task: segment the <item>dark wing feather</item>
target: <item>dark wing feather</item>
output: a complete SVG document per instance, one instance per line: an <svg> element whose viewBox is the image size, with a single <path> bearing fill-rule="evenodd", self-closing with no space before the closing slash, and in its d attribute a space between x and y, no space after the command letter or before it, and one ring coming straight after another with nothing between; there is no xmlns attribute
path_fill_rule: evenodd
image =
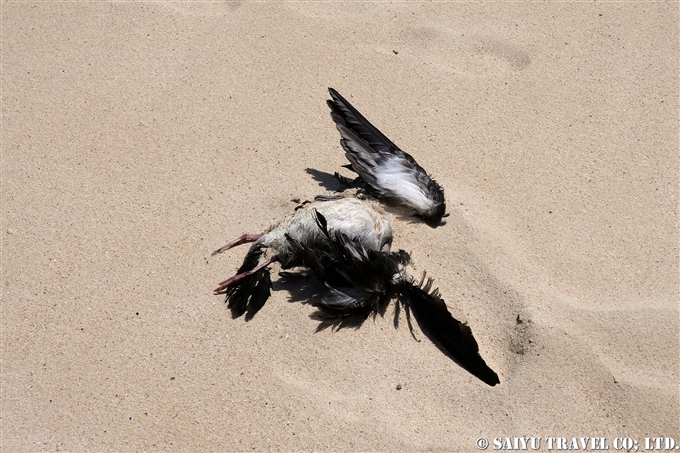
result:
<svg viewBox="0 0 680 453"><path fill-rule="evenodd" d="M470 328L453 317L448 310L445 303L439 294L438 290L430 291L433 279L428 279L423 287L407 283L403 285L404 294L417 318L426 328L456 360L462 366L490 386L500 383L498 376L485 362L479 353L479 348Z"/></svg>
<svg viewBox="0 0 680 453"><path fill-rule="evenodd" d="M429 176L425 170L419 165L411 155L403 151L374 126L333 88L328 89L333 100L326 101L331 110L331 116L341 136L341 143L347 158L351 163L351 168L366 182L379 198L383 198L393 203L411 205L406 195L379 185L376 175L383 168L402 168L404 177L413 178L415 183L420 189L433 203L434 207L425 211L417 209L418 213L426 219L435 222L439 222L445 212L444 194L441 186Z"/></svg>
<svg viewBox="0 0 680 453"><path fill-rule="evenodd" d="M329 93L333 99L326 101L331 110L331 116L342 138L341 143L346 152L346 156L352 164L352 169L365 178L365 174L374 172L376 168L385 164L388 160L397 161L406 168L412 169L416 168L421 172L425 173L412 156L402 150L373 125L333 88L329 88ZM375 186L375 177L371 176L373 181L365 180Z"/></svg>
<svg viewBox="0 0 680 453"><path fill-rule="evenodd" d="M268 268L263 268L252 275L238 282L227 288L225 301L226 301L231 312L233 318L238 318L248 311L246 319L249 320L262 308L270 296L271 280L270 273ZM254 269L258 264L260 258L264 251L263 247L259 245L253 245L250 249L237 273L240 274Z"/></svg>
<svg viewBox="0 0 680 453"><path fill-rule="evenodd" d="M351 163L350 167L356 173L367 183L376 190L380 191L380 187L377 182L375 174L375 170L384 159L380 159L380 155L376 153L371 149L370 145L351 131L342 125L336 126L342 135L341 144L345 152L345 156Z"/></svg>
<svg viewBox="0 0 680 453"><path fill-rule="evenodd" d="M381 153L395 154L404 153L400 149L379 130L374 126L357 110L342 96L333 88L329 88L329 93L333 99L326 101L331 110L331 116L337 126L342 125L351 130L374 150Z"/></svg>

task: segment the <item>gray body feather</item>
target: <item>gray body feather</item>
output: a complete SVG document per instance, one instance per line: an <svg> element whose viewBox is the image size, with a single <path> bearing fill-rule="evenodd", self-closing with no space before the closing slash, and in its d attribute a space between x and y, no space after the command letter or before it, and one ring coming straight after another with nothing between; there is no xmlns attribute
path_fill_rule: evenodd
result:
<svg viewBox="0 0 680 453"><path fill-rule="evenodd" d="M314 211L319 212L327 219L329 231L342 233L355 240L367 249L378 251L389 252L393 239L391 226L381 207L373 203L353 198L343 198L331 201L323 201L306 204L289 217L273 225L255 242L254 246L263 246L276 256L284 269L300 265L299 257L294 253L286 239L286 235L311 247L315 247L324 240L323 234L317 226Z"/></svg>

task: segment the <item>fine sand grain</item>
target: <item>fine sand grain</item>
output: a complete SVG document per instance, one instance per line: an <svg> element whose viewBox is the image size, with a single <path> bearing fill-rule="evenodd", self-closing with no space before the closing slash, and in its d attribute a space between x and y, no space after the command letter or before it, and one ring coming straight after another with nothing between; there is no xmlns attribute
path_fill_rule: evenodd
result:
<svg viewBox="0 0 680 453"><path fill-rule="evenodd" d="M535 437L550 437L605 437L611 450L617 437L631 437L643 448L645 436L673 437L679 441L678 88L678 3L557 3L265 2L4 2L0 3L2 26L2 396L1 451L264 451L476 451L476 438ZM293 210L297 202L338 188L332 174L346 163L326 103L328 86L334 87L400 147L413 155L445 189L449 217L436 229L389 207L396 247L411 252L416 274L426 270L435 279L454 317L469 322L485 360L500 376L500 386L488 387L448 358L416 327L412 338L402 310L395 330L392 310L353 329L319 331L309 301L315 290L278 279L275 265L273 297L251 321L232 320L222 297L211 295L216 284L236 271L246 251L245 246L211 258L210 252L242 233L258 233Z"/></svg>

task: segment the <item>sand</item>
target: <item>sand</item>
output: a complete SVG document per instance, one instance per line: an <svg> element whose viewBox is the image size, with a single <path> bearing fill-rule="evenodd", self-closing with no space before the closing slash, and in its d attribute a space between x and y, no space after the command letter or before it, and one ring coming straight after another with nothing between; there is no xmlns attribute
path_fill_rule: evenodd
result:
<svg viewBox="0 0 680 453"><path fill-rule="evenodd" d="M645 437L680 437L678 277L678 3L588 3L232 2L228 3L98 2L4 2L2 13L2 451L428 451L476 451L475 440L514 437L550 437L604 437L612 452L619 437L630 437L643 449ZM211 258L210 252L242 233L256 233L291 212L298 202L338 188L331 175L346 163L325 102L332 85L434 176L447 192L447 224L434 228L389 207L396 247L412 253L415 274L426 270L434 278L454 316L470 324L485 360L500 376L501 384L490 388L449 359L416 327L412 338L403 312L395 329L392 310L356 329L316 331L309 291L275 277L273 296L253 320L233 319L214 286L239 268L245 247Z"/></svg>

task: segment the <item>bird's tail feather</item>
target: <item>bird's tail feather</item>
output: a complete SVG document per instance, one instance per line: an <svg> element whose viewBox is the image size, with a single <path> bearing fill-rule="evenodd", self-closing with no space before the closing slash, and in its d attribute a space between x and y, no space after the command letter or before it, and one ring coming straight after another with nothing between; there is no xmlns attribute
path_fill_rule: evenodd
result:
<svg viewBox="0 0 680 453"><path fill-rule="evenodd" d="M235 283L226 290L226 301L234 319L243 315L247 310L246 320L249 320L263 307L270 295L271 283L270 271L266 266L251 275ZM263 253L266 248L258 244L254 244L250 249L237 273L240 274L250 271L256 268Z"/></svg>
<svg viewBox="0 0 680 453"><path fill-rule="evenodd" d="M405 282L402 286L402 292L415 314L416 318L441 344L446 351L462 366L490 386L500 383L498 376L485 362L479 353L479 348L470 328L453 317L448 310L445 303L437 289L432 290L433 279L424 276L419 285Z"/></svg>

